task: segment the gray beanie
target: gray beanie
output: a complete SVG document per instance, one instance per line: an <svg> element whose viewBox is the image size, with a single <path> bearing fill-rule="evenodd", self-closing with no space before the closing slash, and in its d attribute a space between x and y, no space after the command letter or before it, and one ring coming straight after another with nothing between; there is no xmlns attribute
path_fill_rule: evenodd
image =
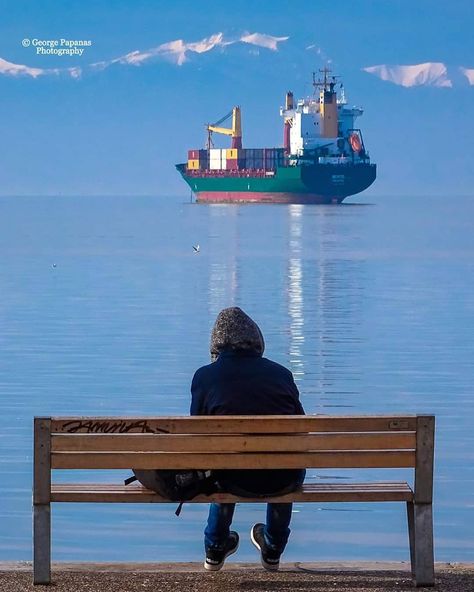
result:
<svg viewBox="0 0 474 592"><path fill-rule="evenodd" d="M230 307L222 310L218 315L211 334L210 353L213 360L224 350L250 350L262 355L265 347L264 339L259 327L247 314L238 307Z"/></svg>

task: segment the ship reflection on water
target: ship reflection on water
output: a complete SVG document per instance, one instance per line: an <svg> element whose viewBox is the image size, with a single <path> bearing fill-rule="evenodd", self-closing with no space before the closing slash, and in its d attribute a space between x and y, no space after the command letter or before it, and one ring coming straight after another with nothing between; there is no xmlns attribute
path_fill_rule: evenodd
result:
<svg viewBox="0 0 474 592"><path fill-rule="evenodd" d="M304 314L303 279L302 248L301 234L302 230L302 214L305 208L300 205L289 205L288 210L289 231L288 252L288 284L287 291L290 338L289 339L289 358L290 366L297 384L305 374L304 351L303 352L305 337Z"/></svg>
<svg viewBox="0 0 474 592"><path fill-rule="evenodd" d="M331 252L337 246L331 233L333 213L329 207L314 208L293 204L281 210L282 234L279 238L280 244L274 249L285 248L286 274L277 274L277 292L286 302L286 318L283 323L278 309L278 327L275 327L275 315L271 315L271 310L260 311L260 317L274 317L264 328L268 355L278 347L278 360L292 370L309 412L329 413L331 409L353 408L358 404L357 397L361 395L360 377L361 371L357 358L361 349L362 338L358 333L357 317L361 315L364 295L364 261L354 261ZM225 217L225 249L212 248L209 254L209 314L213 319L223 307L238 305L255 316L252 306L256 291L271 304L276 288L270 283L263 284L264 268L254 287L249 282L255 272L250 268L254 265L240 237L241 232L246 233L238 207L218 205L209 207L210 235L218 238ZM261 309L261 302L257 302L257 307Z"/></svg>

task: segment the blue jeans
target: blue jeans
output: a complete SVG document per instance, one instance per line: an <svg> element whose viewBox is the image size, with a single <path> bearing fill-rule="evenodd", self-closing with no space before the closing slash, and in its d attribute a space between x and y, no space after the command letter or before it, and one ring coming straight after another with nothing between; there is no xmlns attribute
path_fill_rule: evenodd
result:
<svg viewBox="0 0 474 592"><path fill-rule="evenodd" d="M290 532L289 526L291 519L292 507L292 503L267 503L266 523L264 533L266 542L271 548L280 553L284 550L288 540ZM210 547L217 548L223 548L228 538L235 509L235 503L212 503L210 506L208 520L204 533L204 540L206 549ZM300 480L290 487L279 493L287 493L294 490L302 484L306 471L302 471ZM249 491L248 497L254 497Z"/></svg>
<svg viewBox="0 0 474 592"><path fill-rule="evenodd" d="M292 503L268 503L267 508L265 532L265 542L278 552L282 553L288 540L290 532L289 526L291 518L292 508ZM211 503L207 525L205 531L205 547L223 548L228 537L236 504L232 503L218 504L220 503Z"/></svg>

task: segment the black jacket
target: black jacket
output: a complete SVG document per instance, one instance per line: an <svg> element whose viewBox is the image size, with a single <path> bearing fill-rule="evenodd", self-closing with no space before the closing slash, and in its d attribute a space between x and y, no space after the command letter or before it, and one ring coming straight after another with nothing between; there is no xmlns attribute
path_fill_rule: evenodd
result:
<svg viewBox="0 0 474 592"><path fill-rule="evenodd" d="M291 372L281 365L250 351L229 351L221 353L216 361L197 370L193 378L191 389L192 394L191 415L240 415L305 414L299 399L299 394Z"/></svg>
<svg viewBox="0 0 474 592"><path fill-rule="evenodd" d="M299 394L291 372L283 366L248 350L240 351L223 351L216 361L197 370L193 378L191 389L192 394L191 415L296 415L305 414L299 399ZM248 470L221 471L219 479L227 489L232 490L232 484L242 490L259 494L272 493L285 488L300 478L301 471L295 470L264 471Z"/></svg>

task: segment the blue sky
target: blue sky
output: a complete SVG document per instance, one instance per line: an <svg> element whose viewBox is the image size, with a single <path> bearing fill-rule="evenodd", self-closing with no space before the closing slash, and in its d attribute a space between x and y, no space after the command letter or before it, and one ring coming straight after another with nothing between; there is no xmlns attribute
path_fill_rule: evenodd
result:
<svg viewBox="0 0 474 592"><path fill-rule="evenodd" d="M187 148L201 147L205 138L203 123L217 119L237 103L243 107L244 146L281 145L282 128L278 111L288 88L300 96L309 93L311 72L329 61L334 72L343 76L349 103L363 106L366 114L359 120L369 152L379 168L378 179L368 193L374 195L456 195L473 193L474 101L474 41L469 1L384 0L323 2L243 1L96 1L70 2L3 0L0 42L1 151L0 180L1 195L86 194L114 194L187 195L187 189L172 165L185 159ZM82 55L37 55L35 46L23 47L22 39L58 40L92 40Z"/></svg>

